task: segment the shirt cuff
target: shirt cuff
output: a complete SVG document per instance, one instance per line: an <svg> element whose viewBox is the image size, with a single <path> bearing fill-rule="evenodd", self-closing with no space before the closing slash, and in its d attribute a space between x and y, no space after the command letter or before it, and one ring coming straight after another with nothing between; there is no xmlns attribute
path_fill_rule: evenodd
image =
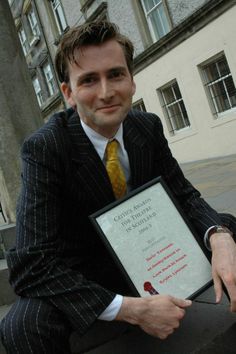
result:
<svg viewBox="0 0 236 354"><path fill-rule="evenodd" d="M114 320L116 316L119 311L122 304L123 298L123 296L117 294L113 300L106 309L102 312L98 318L99 320L110 321Z"/></svg>
<svg viewBox="0 0 236 354"><path fill-rule="evenodd" d="M212 251L209 239L209 234L210 230L211 230L217 225L214 225L209 228L207 230L204 235L204 243L206 248L210 251Z"/></svg>

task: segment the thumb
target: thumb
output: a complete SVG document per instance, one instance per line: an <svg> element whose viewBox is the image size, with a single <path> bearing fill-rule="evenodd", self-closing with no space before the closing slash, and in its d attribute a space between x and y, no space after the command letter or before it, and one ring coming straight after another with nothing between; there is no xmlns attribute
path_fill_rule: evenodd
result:
<svg viewBox="0 0 236 354"><path fill-rule="evenodd" d="M192 305L192 301L191 300L187 300L176 298L172 297L174 298L172 298L175 305L182 308L188 307Z"/></svg>
<svg viewBox="0 0 236 354"><path fill-rule="evenodd" d="M220 278L215 274L213 277L214 284L214 288L216 297L216 303L219 303L221 300L223 294L222 285Z"/></svg>

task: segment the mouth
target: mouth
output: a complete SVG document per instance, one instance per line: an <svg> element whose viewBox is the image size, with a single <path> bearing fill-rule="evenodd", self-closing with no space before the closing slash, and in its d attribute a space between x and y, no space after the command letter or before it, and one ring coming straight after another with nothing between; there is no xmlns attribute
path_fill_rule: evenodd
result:
<svg viewBox="0 0 236 354"><path fill-rule="evenodd" d="M103 112L107 112L110 113L115 111L120 108L120 105L116 104L114 105L110 105L104 106L97 108L97 111Z"/></svg>

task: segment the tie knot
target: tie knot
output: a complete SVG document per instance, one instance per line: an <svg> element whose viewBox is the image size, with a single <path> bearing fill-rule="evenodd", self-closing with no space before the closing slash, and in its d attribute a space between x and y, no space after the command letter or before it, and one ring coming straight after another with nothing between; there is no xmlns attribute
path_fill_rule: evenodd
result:
<svg viewBox="0 0 236 354"><path fill-rule="evenodd" d="M118 153L119 142L115 139L107 143L106 151L107 157L106 155L107 161L113 159L117 159L118 157L117 153Z"/></svg>

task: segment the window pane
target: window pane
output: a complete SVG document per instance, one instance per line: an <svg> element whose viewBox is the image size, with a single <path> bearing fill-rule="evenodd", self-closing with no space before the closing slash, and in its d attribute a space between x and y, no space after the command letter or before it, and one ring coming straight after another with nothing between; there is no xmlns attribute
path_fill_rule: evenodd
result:
<svg viewBox="0 0 236 354"><path fill-rule="evenodd" d="M230 108L229 102L226 94L225 87L222 80L219 82L213 85L212 86L211 93L212 91L212 97L216 104L216 107L218 112L222 112Z"/></svg>
<svg viewBox="0 0 236 354"><path fill-rule="evenodd" d="M164 105L164 110L165 110L169 120L170 131L174 132L175 131L182 129L188 126L190 126L190 124L187 113L181 94L179 87L177 82L175 82L166 88L161 91L163 97Z"/></svg>
<svg viewBox="0 0 236 354"><path fill-rule="evenodd" d="M174 130L179 130L189 125L188 117L186 117L186 112L185 107L183 101L182 104L175 103L175 104L169 107L168 108L169 114L172 124Z"/></svg>
<svg viewBox="0 0 236 354"><path fill-rule="evenodd" d="M223 60L218 61L217 66L218 64L218 68L220 75L220 76L224 76L229 74L230 72L227 61L223 58L221 59Z"/></svg>
<svg viewBox="0 0 236 354"><path fill-rule="evenodd" d="M169 87L163 90L163 93L166 105L167 104L169 104L175 101L174 92L172 89L172 86Z"/></svg>
<svg viewBox="0 0 236 354"><path fill-rule="evenodd" d="M38 78L37 77L33 78L33 81L32 79L34 88L36 94L39 105L41 106L43 102L42 92L41 89Z"/></svg>
<svg viewBox="0 0 236 354"><path fill-rule="evenodd" d="M51 3L55 18L56 22L59 32L60 33L61 33L66 29L67 25L63 10L62 6L59 0L52 0Z"/></svg>
<svg viewBox="0 0 236 354"><path fill-rule="evenodd" d="M135 109L146 112L146 108L144 103L143 100L140 100L140 101L133 103L132 108Z"/></svg>
<svg viewBox="0 0 236 354"><path fill-rule="evenodd" d="M169 23L167 19L163 5L162 4L159 8L159 12L160 16L162 22L163 34L164 35L170 31L170 28Z"/></svg>
<svg viewBox="0 0 236 354"><path fill-rule="evenodd" d="M184 126L189 126L190 124L187 113L183 100L179 102L180 108L181 111L184 124Z"/></svg>
<svg viewBox="0 0 236 354"><path fill-rule="evenodd" d="M58 19L59 19L61 24L61 28L64 30L67 26L64 15L63 11L60 5L57 9Z"/></svg>
<svg viewBox="0 0 236 354"><path fill-rule="evenodd" d="M54 78L49 63L46 63L43 67L44 74L46 79L47 87L48 87L49 95L52 96L56 91L56 87Z"/></svg>
<svg viewBox="0 0 236 354"><path fill-rule="evenodd" d="M178 84L176 83L178 82L174 83L172 87L173 87L174 92L176 99L181 99L182 98L180 90Z"/></svg>
<svg viewBox="0 0 236 354"><path fill-rule="evenodd" d="M228 94L230 95L228 96L234 96L235 94L235 88L234 83L232 77L233 76L230 76L224 79L224 80Z"/></svg>
<svg viewBox="0 0 236 354"><path fill-rule="evenodd" d="M179 110L177 105L176 104L168 108L169 115L171 123L171 124L173 131L181 129L181 125L179 125L179 114L180 116Z"/></svg>
<svg viewBox="0 0 236 354"><path fill-rule="evenodd" d="M154 6L157 1L154 2L153 0L143 0L143 1L145 8L146 12L150 11Z"/></svg>
<svg viewBox="0 0 236 354"><path fill-rule="evenodd" d="M205 76L206 86L208 88L215 112L218 113L231 109L235 107L236 99L236 91L232 76L225 56L221 56L218 60L214 60L211 64L209 64L203 68Z"/></svg>
<svg viewBox="0 0 236 354"><path fill-rule="evenodd" d="M152 12L149 17L154 31L155 33L155 37L157 38L161 38L165 33L165 29L163 24L161 15L159 9L156 9L158 10Z"/></svg>
<svg viewBox="0 0 236 354"><path fill-rule="evenodd" d="M38 25L36 17L34 12L32 8L27 15L29 22L32 32L32 34L36 36L40 35L40 31Z"/></svg>
<svg viewBox="0 0 236 354"><path fill-rule="evenodd" d="M212 64L205 68L206 78L207 76L207 82L211 82L217 80L219 77L219 73L217 69L217 67L215 63Z"/></svg>
<svg viewBox="0 0 236 354"><path fill-rule="evenodd" d="M157 40L166 34L170 29L169 23L161 0L142 0L142 4L147 20L153 40Z"/></svg>
<svg viewBox="0 0 236 354"><path fill-rule="evenodd" d="M26 56L27 52L27 40L25 32L23 29L24 28L20 28L18 32L19 37L23 50L23 51Z"/></svg>

